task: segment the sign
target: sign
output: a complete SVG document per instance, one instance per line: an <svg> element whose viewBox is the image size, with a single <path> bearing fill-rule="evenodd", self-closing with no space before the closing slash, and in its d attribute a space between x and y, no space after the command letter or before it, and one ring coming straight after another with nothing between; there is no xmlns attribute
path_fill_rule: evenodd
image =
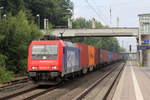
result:
<svg viewBox="0 0 150 100"><path fill-rule="evenodd" d="M150 49L150 46L137 46L137 50L143 50Z"/></svg>
<svg viewBox="0 0 150 100"><path fill-rule="evenodd" d="M150 44L150 40L145 40L144 39L143 44Z"/></svg>

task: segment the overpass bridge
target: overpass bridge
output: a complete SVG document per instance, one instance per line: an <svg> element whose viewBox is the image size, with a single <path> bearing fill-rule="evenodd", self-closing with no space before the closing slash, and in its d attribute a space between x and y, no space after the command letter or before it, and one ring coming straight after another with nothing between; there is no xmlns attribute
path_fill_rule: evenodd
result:
<svg viewBox="0 0 150 100"><path fill-rule="evenodd" d="M62 33L64 38L65 36L66 38L69 37L115 37L113 36L118 37L124 36L129 37L137 37L139 33L139 28L135 27L120 27L118 28L109 28L93 29L70 29L66 28L60 29L53 29L51 32L51 34L55 36L59 37L62 35L59 33ZM47 30L41 30L44 35L48 35L49 34Z"/></svg>

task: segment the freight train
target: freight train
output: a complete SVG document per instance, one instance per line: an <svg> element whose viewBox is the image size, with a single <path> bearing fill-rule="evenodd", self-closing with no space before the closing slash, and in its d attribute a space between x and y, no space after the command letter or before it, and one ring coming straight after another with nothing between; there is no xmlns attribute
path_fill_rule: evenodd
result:
<svg viewBox="0 0 150 100"><path fill-rule="evenodd" d="M117 61L121 60L122 56L117 53L109 52L110 51L100 49L93 46L88 45L81 43L74 43L61 40L48 40L44 41L32 41L32 42L29 47L28 60L28 70L29 76L32 81L36 83L48 83L59 82L65 78L65 79L71 77L73 78L74 76L82 74L86 74L88 72L98 68L98 67L107 65Z"/></svg>

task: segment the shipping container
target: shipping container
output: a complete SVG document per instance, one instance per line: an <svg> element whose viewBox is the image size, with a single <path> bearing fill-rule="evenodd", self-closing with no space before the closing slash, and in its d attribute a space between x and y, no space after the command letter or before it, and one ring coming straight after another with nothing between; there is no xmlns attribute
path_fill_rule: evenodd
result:
<svg viewBox="0 0 150 100"><path fill-rule="evenodd" d="M113 61L115 61L116 57L115 58L115 53L113 53Z"/></svg>
<svg viewBox="0 0 150 100"><path fill-rule="evenodd" d="M100 49L100 54L99 52L100 60L100 64L103 64L104 62L102 51L104 50Z"/></svg>
<svg viewBox="0 0 150 100"><path fill-rule="evenodd" d="M64 67L67 72L67 73L71 73L77 71L81 70L80 69L80 52L78 47L74 44L74 45L69 42L65 42L65 45L68 45L64 47L63 50L63 59Z"/></svg>
<svg viewBox="0 0 150 100"><path fill-rule="evenodd" d="M108 51L106 50L101 49L100 52L100 59L101 63L108 63Z"/></svg>
<svg viewBox="0 0 150 100"><path fill-rule="evenodd" d="M117 60L120 60L120 56L117 52L118 58Z"/></svg>
<svg viewBox="0 0 150 100"><path fill-rule="evenodd" d="M119 56L117 52L116 55L116 62L119 58Z"/></svg>
<svg viewBox="0 0 150 100"><path fill-rule="evenodd" d="M108 51L108 61L110 64L113 60L113 53Z"/></svg>
<svg viewBox="0 0 150 100"><path fill-rule="evenodd" d="M113 53L113 61L115 61L119 59L119 57L117 53Z"/></svg>
<svg viewBox="0 0 150 100"><path fill-rule="evenodd" d="M81 43L76 43L77 46L80 50L80 66L82 69L86 67L88 67L88 45Z"/></svg>
<svg viewBox="0 0 150 100"><path fill-rule="evenodd" d="M121 54L119 54L121 61L123 59L123 55Z"/></svg>
<svg viewBox="0 0 150 100"><path fill-rule="evenodd" d="M89 58L88 66L94 66L95 64L95 58L94 60L95 56L95 50L93 46L88 46L88 60Z"/></svg>
<svg viewBox="0 0 150 100"><path fill-rule="evenodd" d="M96 48L95 49L95 63L96 65L100 63L100 49Z"/></svg>

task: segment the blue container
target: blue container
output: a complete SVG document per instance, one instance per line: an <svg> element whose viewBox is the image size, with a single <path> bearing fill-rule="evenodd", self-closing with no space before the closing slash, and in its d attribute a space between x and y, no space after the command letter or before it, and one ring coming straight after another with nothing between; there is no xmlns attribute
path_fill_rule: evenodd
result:
<svg viewBox="0 0 150 100"><path fill-rule="evenodd" d="M74 46L67 46L63 47L63 72L66 74L75 72L80 70L80 52L78 47L77 49L77 47L73 45Z"/></svg>
<svg viewBox="0 0 150 100"><path fill-rule="evenodd" d="M123 59L123 55L119 54L120 58L121 61Z"/></svg>
<svg viewBox="0 0 150 100"><path fill-rule="evenodd" d="M113 53L112 52L108 52L108 61L110 64L113 60Z"/></svg>

